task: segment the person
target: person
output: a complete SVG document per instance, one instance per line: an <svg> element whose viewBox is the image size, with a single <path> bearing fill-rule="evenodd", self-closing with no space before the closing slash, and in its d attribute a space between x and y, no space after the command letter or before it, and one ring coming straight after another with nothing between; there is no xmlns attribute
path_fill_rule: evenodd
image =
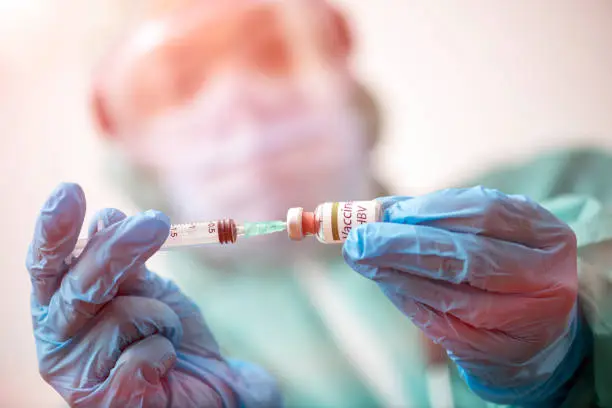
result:
<svg viewBox="0 0 612 408"><path fill-rule="evenodd" d="M376 140L377 118L372 100L347 69L352 39L343 15L323 1L254 2L235 0L227 2L195 2L142 27L106 60L94 86L94 114L117 151L113 165L124 165L120 179L141 206L162 209L128 217L119 210L105 209L95 216L89 228L90 242L76 262L66 263L85 218L85 193L75 184L59 185L41 211L27 258L33 288L32 314L41 374L72 406L264 406L429 406L432 400L424 370L425 359L418 344L420 332L443 347L450 358L452 403L459 407L485 407L490 403L520 406L608 406L612 400L605 385L610 361L606 309L610 279L606 266L612 229L607 209L612 192L597 174L612 164L606 155L587 151L558 153L520 168L504 169L460 186L418 197L383 197L384 222L354 227L341 250L307 242L291 243L284 237L247 241L228 248L204 248L176 253L170 259L176 284L149 271L144 264L168 236L169 216L175 222L222 217L228 214L247 220L276 219L292 206L381 195L367 168L368 150Z"/></svg>

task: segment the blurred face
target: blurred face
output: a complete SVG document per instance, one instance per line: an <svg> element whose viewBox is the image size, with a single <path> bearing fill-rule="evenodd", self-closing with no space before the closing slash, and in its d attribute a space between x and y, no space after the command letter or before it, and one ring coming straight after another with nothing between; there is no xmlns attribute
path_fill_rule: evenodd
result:
<svg viewBox="0 0 612 408"><path fill-rule="evenodd" d="M282 218L290 205L313 208L318 202L335 199L353 199L367 196L367 171L364 127L352 102L353 83L346 69L347 39L327 8L318 1L254 2L235 0L214 6L191 5L188 10L148 24L108 63L97 88L96 105L101 125L111 134L133 162L154 172L160 190L170 204L175 218L182 220L230 216L250 220Z"/></svg>
<svg viewBox="0 0 612 408"><path fill-rule="evenodd" d="M362 125L350 106L333 99L323 101L303 95L300 90L285 84L268 84L232 77L218 83L187 109L153 120L147 130L149 144L139 152L147 157L142 160L152 160L158 171L160 187L175 200L174 208L182 218L220 217L229 215L250 219L282 218L289 206L303 206L311 209L320 202L333 199L350 199L364 196L366 150L363 144Z"/></svg>

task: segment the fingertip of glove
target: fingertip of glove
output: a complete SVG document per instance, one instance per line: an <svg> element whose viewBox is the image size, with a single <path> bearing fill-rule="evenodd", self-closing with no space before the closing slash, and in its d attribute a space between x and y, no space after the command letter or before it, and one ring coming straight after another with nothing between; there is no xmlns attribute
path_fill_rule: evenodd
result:
<svg viewBox="0 0 612 408"><path fill-rule="evenodd" d="M80 228L85 214L85 199L83 191L79 185L72 183L63 183L57 186L41 208L35 234L35 239L44 241L44 246L52 247L72 236L76 234Z"/></svg>
<svg viewBox="0 0 612 408"><path fill-rule="evenodd" d="M84 201L85 197L84 191L80 185L76 183L70 182L62 182L56 187L51 195L58 197L62 196L65 197L72 197L76 200L80 201Z"/></svg>
<svg viewBox="0 0 612 408"><path fill-rule="evenodd" d="M84 212L85 195L82 189L78 184L72 183L61 183L55 188L46 201L41 210L41 213L56 212L64 212L77 213Z"/></svg>
<svg viewBox="0 0 612 408"><path fill-rule="evenodd" d="M163 212L156 210L150 209L142 213L143 217L153 220L161 221L164 225L169 227L170 225L170 220Z"/></svg>
<svg viewBox="0 0 612 408"><path fill-rule="evenodd" d="M112 225L103 231L99 231L100 225L96 226L92 226L98 238L99 245L110 251L118 251L118 253L125 253L127 257L136 254L151 254L159 248L167 238L169 234L169 220L164 214L158 211L149 210L124 219ZM93 223L103 221L94 219ZM135 252L131 252L128 248L132 248ZM119 212L114 214L119 217Z"/></svg>
<svg viewBox="0 0 612 408"><path fill-rule="evenodd" d="M140 214L141 220L145 225L150 226L153 230L155 237L163 242L169 234L170 224L170 220L163 212L155 210L148 210Z"/></svg>
<svg viewBox="0 0 612 408"><path fill-rule="evenodd" d="M170 219L167 215L160 211L156 210L147 210L142 213L143 217L160 221L170 226Z"/></svg>
<svg viewBox="0 0 612 408"><path fill-rule="evenodd" d="M347 238L343 246L343 253L346 259L353 259L357 260L362 258L364 254L364 242L367 238L368 234L371 224L364 224L352 229Z"/></svg>
<svg viewBox="0 0 612 408"><path fill-rule="evenodd" d="M367 241L367 237L371 232L372 227L371 224L366 224L352 230L348 238L343 247L343 257L348 266L356 272L369 279L373 279L376 275L376 268L370 264L368 260L370 256L368 250L371 246Z"/></svg>
<svg viewBox="0 0 612 408"><path fill-rule="evenodd" d="M371 256L370 250L376 247L370 240L373 235L377 234L378 228L377 222L371 224L365 224L355 228L353 228L343 246L343 256L347 264L358 273L368 276L370 275L370 267L367 263L367 261Z"/></svg>
<svg viewBox="0 0 612 408"><path fill-rule="evenodd" d="M127 217L123 212L117 209L113 208L105 208L107 209L100 210L95 214L91 221L88 232L89 236L93 235L97 232L114 224L121 221Z"/></svg>

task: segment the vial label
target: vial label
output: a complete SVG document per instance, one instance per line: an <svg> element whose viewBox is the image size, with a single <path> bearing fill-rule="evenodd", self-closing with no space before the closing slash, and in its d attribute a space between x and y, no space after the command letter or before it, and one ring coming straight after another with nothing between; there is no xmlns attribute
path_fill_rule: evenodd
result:
<svg viewBox="0 0 612 408"><path fill-rule="evenodd" d="M323 204L321 214L321 237L324 243L340 243L345 242L353 228L363 224L380 221L382 217L382 212L381 205L377 200L371 201L332 202Z"/></svg>

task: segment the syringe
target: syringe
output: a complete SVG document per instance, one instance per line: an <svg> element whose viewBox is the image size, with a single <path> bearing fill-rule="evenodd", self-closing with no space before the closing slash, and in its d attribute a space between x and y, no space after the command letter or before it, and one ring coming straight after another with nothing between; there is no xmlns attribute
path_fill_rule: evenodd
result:
<svg viewBox="0 0 612 408"><path fill-rule="evenodd" d="M246 237L269 234L277 232L285 231L287 227L285 221L249 222L241 224L237 223L232 219L222 219L224 220L198 222L183 224L177 224L171 225L169 235L167 239L162 245L160 250L165 250L182 247L191 247L209 244L224 244L235 243L239 236L244 236ZM73 251L72 256L67 262L81 254L87 245L89 238L79 238Z"/></svg>

